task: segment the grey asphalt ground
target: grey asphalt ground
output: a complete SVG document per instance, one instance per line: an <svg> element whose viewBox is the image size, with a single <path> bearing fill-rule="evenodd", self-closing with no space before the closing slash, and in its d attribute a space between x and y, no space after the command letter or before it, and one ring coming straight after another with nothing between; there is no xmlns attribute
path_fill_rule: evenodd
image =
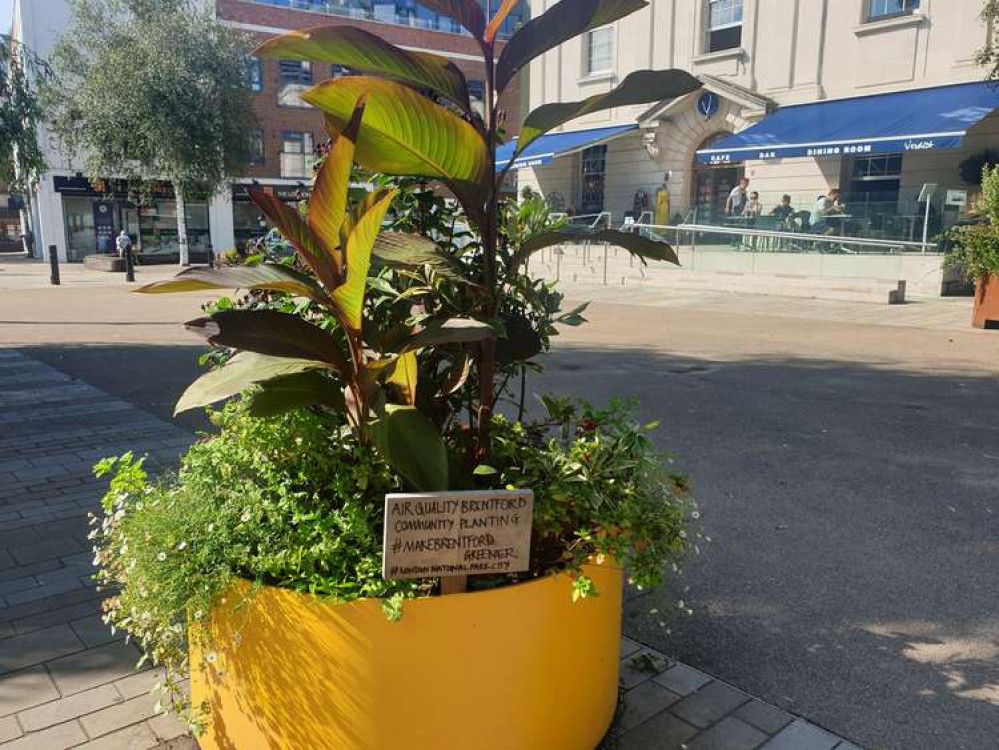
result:
<svg viewBox="0 0 999 750"><path fill-rule="evenodd" d="M531 391L558 390L602 401L612 396L639 397L643 415L663 421L656 438L692 476L710 541L669 589L631 599L626 614L625 633L764 699L807 718L865 747L898 750L999 749L999 334L937 324L935 329L879 324L879 308L850 306L850 322L841 322L837 307L808 301L749 300L742 311L737 297L727 296L723 306L708 295L689 295L673 308L596 303L588 316L595 322L558 340L544 376L531 380ZM51 291L34 290L0 300L0 320L22 322L19 327L0 325L0 340L164 417L193 373L199 346L161 324L193 317L191 300L158 309L156 327L112 328L114 341L101 340L99 323L85 335L48 324L44 343L31 346L30 322L52 317ZM671 617L667 631L656 623L677 596L694 609L693 617ZM92 316L119 327L115 315L141 319L136 307L106 309L94 304Z"/></svg>

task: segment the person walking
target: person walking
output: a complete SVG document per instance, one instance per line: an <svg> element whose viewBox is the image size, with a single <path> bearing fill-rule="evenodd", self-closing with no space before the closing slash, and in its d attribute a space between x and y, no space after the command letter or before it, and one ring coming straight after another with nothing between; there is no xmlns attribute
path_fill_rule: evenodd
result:
<svg viewBox="0 0 999 750"><path fill-rule="evenodd" d="M125 258L127 253L131 253L132 247L132 242L130 237L127 232L123 228L116 239L116 249L120 258Z"/></svg>

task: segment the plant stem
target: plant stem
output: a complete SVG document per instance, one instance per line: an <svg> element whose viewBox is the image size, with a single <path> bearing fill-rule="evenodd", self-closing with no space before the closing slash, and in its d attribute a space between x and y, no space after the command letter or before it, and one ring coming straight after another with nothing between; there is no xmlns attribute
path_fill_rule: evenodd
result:
<svg viewBox="0 0 999 750"><path fill-rule="evenodd" d="M490 452L490 432L493 397L493 381L495 369L495 339L488 339L481 344L479 367L479 401L476 457L481 460L487 458ZM498 186L493 181L487 196L483 233L483 257L484 285L489 294L486 313L488 318L494 318L497 313L497 298L495 265L496 259L496 217ZM495 67L491 44L485 55L485 122L487 138L488 163L487 172L490 176L495 175L495 152L497 104L495 94Z"/></svg>

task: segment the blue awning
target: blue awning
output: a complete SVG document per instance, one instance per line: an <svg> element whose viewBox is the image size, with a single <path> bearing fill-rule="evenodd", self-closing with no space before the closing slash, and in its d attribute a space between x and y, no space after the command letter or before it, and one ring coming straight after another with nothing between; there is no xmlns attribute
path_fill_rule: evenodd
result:
<svg viewBox="0 0 999 750"><path fill-rule="evenodd" d="M698 162L706 164L720 164L750 160L767 160L801 156L814 157L903 152L958 148L968 130L999 107L999 88L984 82L962 84L781 107L774 113L742 132L725 138L697 152Z"/></svg>
<svg viewBox="0 0 999 750"><path fill-rule="evenodd" d="M573 153L608 141L638 129L638 124L623 125L569 132L554 133L541 136L534 141L519 155L512 165L512 169L517 169L538 166L552 163L556 157ZM516 147L516 139L498 148L496 155L496 171L502 170L510 161Z"/></svg>

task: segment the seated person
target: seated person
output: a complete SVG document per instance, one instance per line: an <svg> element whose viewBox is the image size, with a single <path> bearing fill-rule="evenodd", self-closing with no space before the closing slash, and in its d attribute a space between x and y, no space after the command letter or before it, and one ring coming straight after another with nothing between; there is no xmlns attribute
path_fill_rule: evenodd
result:
<svg viewBox="0 0 999 750"><path fill-rule="evenodd" d="M786 194L782 196L781 203L774 208L770 213L776 220L780 229L785 230L793 229L792 218L795 212L791 204L791 196Z"/></svg>
<svg viewBox="0 0 999 750"><path fill-rule="evenodd" d="M743 211L743 216L754 217L752 218L759 217L762 213L763 207L759 197L759 192L754 191L749 194L749 199Z"/></svg>
<svg viewBox="0 0 999 750"><path fill-rule="evenodd" d="M829 233L835 229L828 221L828 217L845 213L847 208L840 201L841 191L837 188L832 188L825 194L818 197L812 213L812 229L825 233Z"/></svg>

